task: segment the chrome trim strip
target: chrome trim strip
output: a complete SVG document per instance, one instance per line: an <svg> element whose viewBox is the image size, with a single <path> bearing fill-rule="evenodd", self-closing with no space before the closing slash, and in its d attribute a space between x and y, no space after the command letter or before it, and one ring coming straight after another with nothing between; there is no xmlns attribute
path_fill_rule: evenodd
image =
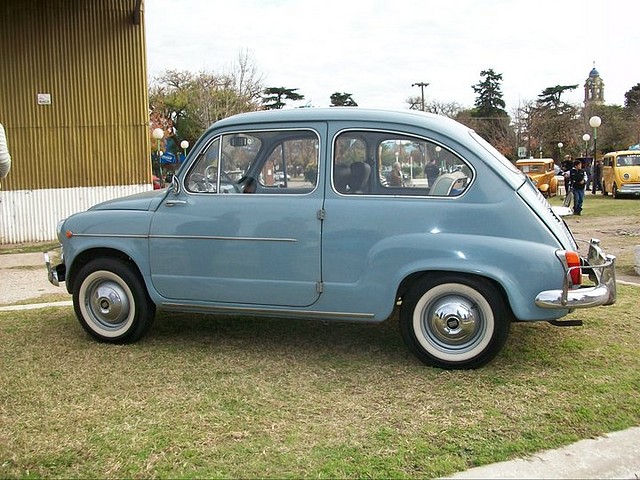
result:
<svg viewBox="0 0 640 480"><path fill-rule="evenodd" d="M254 237L239 237L217 236L207 236L173 235L149 235L149 239L179 239L202 240L214 240L237 241L249 241L272 242L286 242L293 243L297 242L297 239L291 238Z"/></svg>
<svg viewBox="0 0 640 480"><path fill-rule="evenodd" d="M99 234L77 233L73 233L72 237L86 237L109 238L128 238L151 239L180 239L203 240L214 240L237 241L249 241L272 242L283 242L294 243L299 240L292 238L249 237L238 237L216 236L200 236L178 235L155 235L133 234Z"/></svg>
<svg viewBox="0 0 640 480"><path fill-rule="evenodd" d="M110 238L138 238L145 239L149 237L148 235L144 234L111 234L89 233L76 233L72 231L71 234L72 237L87 237Z"/></svg>
<svg viewBox="0 0 640 480"><path fill-rule="evenodd" d="M169 311L209 313L219 313L253 315L263 314L267 313L271 315L281 315L285 317L298 317L330 319L340 320L351 319L374 320L374 314L370 313L355 313L333 312L306 310L272 309L268 309L252 307L246 307L198 305L174 302L161 302L160 307Z"/></svg>

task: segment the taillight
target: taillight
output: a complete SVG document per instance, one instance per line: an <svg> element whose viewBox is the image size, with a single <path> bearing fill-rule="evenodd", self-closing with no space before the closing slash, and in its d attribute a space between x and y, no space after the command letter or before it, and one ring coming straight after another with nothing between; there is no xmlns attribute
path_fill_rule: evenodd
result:
<svg viewBox="0 0 640 480"><path fill-rule="evenodd" d="M570 277L573 285L581 285L582 281L581 261L579 256L577 252L569 251L565 251L565 258L568 269L569 267Z"/></svg>

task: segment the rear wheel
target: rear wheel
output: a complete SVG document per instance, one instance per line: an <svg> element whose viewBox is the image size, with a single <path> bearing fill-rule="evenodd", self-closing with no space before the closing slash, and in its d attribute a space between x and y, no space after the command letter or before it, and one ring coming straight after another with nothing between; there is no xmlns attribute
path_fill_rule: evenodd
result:
<svg viewBox="0 0 640 480"><path fill-rule="evenodd" d="M403 299L400 315L400 327L403 338L409 349L425 364L449 369L476 368L486 364L498 354L506 341L510 326L510 315L500 292L489 282L483 279L453 274L449 274L431 278L425 278L417 282Z"/></svg>
<svg viewBox="0 0 640 480"><path fill-rule="evenodd" d="M149 297L143 282L138 273L131 265L119 259L111 258L99 258L88 263L81 268L74 283L73 300L75 313L83 328L96 339L110 343L130 343L136 341L147 332L153 321L155 313L155 306Z"/></svg>

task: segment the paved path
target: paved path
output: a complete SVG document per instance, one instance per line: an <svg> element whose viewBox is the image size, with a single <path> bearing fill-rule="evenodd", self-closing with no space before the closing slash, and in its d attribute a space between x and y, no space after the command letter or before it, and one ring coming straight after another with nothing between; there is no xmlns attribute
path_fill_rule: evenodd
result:
<svg viewBox="0 0 640 480"><path fill-rule="evenodd" d="M541 452L527 458L493 464L464 471L449 477L455 479L619 479L640 479L640 427L635 427L623 431L611 433L601 438L583 440L563 448Z"/></svg>

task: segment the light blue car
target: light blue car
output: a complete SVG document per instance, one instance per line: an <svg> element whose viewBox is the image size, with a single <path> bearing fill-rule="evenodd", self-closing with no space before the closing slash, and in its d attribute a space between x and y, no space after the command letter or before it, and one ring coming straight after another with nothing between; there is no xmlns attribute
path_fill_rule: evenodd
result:
<svg viewBox="0 0 640 480"><path fill-rule="evenodd" d="M64 282L73 299L76 315L86 331L101 342L126 343L138 340L151 326L156 310L382 323L398 308L401 333L409 348L423 363L444 368L477 368L494 358L504 345L512 321L556 321L574 309L614 304L616 297L614 257L605 255L595 239L581 258L572 233L524 174L470 129L444 117L409 111L393 112L348 108L273 110L244 114L218 121L199 139L168 188L106 202L61 221L57 232L64 251L62 264L46 258L51 282ZM388 174L398 162L404 174L392 179ZM431 183L423 174L429 163Z"/></svg>

